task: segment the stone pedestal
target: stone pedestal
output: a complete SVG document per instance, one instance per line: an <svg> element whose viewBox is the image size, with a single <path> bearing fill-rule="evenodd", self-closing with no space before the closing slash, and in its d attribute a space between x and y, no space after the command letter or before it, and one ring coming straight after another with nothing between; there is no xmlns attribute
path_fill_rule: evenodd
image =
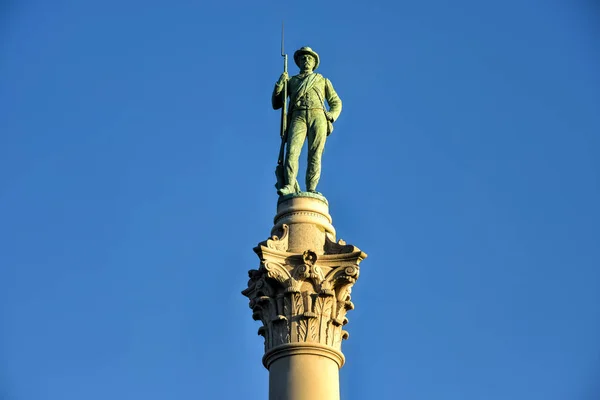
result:
<svg viewBox="0 0 600 400"><path fill-rule="evenodd" d="M339 369L344 365L344 357L341 351L341 341L348 338L348 333L342 328L347 324L346 312L354 308L350 298L351 289L359 275L359 263L366 257L365 253L341 240L337 241L326 198L315 194L302 193L280 198L270 239L260 243L254 250L260 259L260 269L249 271L248 288L241 292L249 298L253 318L263 323L257 332L265 338L265 353L262 364L270 371L269 400L339 400Z"/></svg>

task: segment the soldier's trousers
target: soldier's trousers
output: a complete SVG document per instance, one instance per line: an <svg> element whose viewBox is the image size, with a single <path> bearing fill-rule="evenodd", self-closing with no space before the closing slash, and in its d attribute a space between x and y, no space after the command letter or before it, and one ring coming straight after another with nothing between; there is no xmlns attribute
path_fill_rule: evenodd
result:
<svg viewBox="0 0 600 400"><path fill-rule="evenodd" d="M324 148L327 135L327 121L323 109L311 109L309 110L296 110L292 113L288 129L287 144L287 152L285 162L286 183L292 185L296 182L298 171L300 153L305 140L308 138L308 159L306 175L306 190L315 190L320 179L321 167L321 158Z"/></svg>

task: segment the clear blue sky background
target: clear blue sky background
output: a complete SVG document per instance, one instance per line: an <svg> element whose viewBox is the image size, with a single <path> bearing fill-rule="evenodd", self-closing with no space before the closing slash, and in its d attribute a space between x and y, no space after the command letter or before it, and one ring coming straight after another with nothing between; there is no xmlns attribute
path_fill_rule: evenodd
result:
<svg viewBox="0 0 600 400"><path fill-rule="evenodd" d="M0 26L0 398L9 400L202 399L267 399L268 374L261 364L262 342L242 291L247 281L246 271L259 265L251 247L269 235L277 199L273 186L278 144L279 114L270 108L270 93L283 67L279 49L281 19L285 19L288 52L308 44L322 55L320 72L331 79L345 106L326 148L320 190L328 197L338 236L369 253L352 296L357 308L349 314L350 339L343 346L348 362L341 372L342 399L479 400L598 400L600 390L600 8L591 1L340 1L268 2L15 0L1 3Z"/></svg>

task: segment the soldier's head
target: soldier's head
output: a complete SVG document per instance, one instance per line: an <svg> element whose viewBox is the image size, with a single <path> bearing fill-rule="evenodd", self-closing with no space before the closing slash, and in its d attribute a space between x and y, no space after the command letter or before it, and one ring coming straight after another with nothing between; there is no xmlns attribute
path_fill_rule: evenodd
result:
<svg viewBox="0 0 600 400"><path fill-rule="evenodd" d="M313 51L310 47L302 47L294 53L294 61L301 71L313 71L318 67L319 63L319 57L317 53Z"/></svg>

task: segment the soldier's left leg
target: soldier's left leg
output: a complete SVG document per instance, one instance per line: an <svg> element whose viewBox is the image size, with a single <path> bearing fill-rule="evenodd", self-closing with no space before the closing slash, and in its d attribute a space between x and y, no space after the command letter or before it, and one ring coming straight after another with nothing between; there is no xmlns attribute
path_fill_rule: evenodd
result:
<svg viewBox="0 0 600 400"><path fill-rule="evenodd" d="M296 179L298 174L299 160L301 150L306 139L307 130L308 126L307 121L308 116L305 111L297 111L292 114L291 122L288 128L287 137L286 155L284 164L285 168L285 174L286 186L280 191L284 194L287 194L301 190Z"/></svg>
<svg viewBox="0 0 600 400"><path fill-rule="evenodd" d="M311 110L310 113L308 132L308 160L306 178L306 185L307 191L315 191L320 178L321 170L321 159L324 148L327 135L327 121L323 111L321 110Z"/></svg>

